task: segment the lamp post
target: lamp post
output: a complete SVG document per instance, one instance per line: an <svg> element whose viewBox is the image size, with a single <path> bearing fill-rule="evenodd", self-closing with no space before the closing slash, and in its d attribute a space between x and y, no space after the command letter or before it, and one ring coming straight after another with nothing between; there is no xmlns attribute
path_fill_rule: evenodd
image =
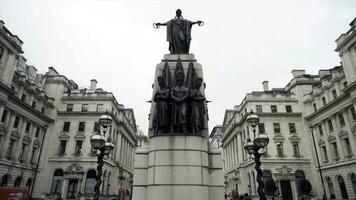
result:
<svg viewBox="0 0 356 200"><path fill-rule="evenodd" d="M100 192L100 186L102 182L101 177L103 173L102 166L103 168L104 162L103 160L105 155L109 155L111 151L114 147L113 143L112 143L109 135L108 139L105 138L105 134L107 130L111 125L112 121L112 119L106 112L105 115L101 116L99 119L99 124L103 129L103 135L101 134L100 127L97 131L96 134L92 136L90 141L93 148L100 151L97 154L98 164L97 168L96 183L94 190L95 191L94 198L95 200L99 200Z"/></svg>
<svg viewBox="0 0 356 200"><path fill-rule="evenodd" d="M250 114L247 116L246 120L248 124L252 127L254 138L253 143L250 138L247 139L247 143L244 145L244 149L251 155L254 155L255 167L256 173L257 171L258 192L260 199L261 200L267 200L266 196L263 190L262 172L261 168L261 164L260 157L261 159L261 154L259 150L264 148L268 145L269 141L269 140L268 136L264 133L258 133L257 137L256 135L256 128L259 123L259 117L251 110Z"/></svg>

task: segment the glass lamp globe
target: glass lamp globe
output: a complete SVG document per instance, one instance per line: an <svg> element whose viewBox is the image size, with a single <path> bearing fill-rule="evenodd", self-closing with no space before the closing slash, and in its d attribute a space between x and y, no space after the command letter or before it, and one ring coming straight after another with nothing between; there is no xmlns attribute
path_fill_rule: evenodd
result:
<svg viewBox="0 0 356 200"><path fill-rule="evenodd" d="M244 145L244 149L250 154L254 154L255 152L255 146L253 142L249 139L248 139L246 144Z"/></svg>
<svg viewBox="0 0 356 200"><path fill-rule="evenodd" d="M252 110L248 116L247 116L246 120L249 125L253 127L256 127L259 123L259 119L258 115L254 114Z"/></svg>
<svg viewBox="0 0 356 200"><path fill-rule="evenodd" d="M111 116L107 115L102 115L99 119L99 124L105 128L111 125L112 121L112 120Z"/></svg>
<svg viewBox="0 0 356 200"><path fill-rule="evenodd" d="M110 141L107 141L105 144L105 148L104 153L105 155L109 155L114 148L114 144Z"/></svg>
<svg viewBox="0 0 356 200"><path fill-rule="evenodd" d="M263 148L267 146L269 142L269 138L268 138L267 134L263 133L259 133L261 134L258 134L256 138L254 140L254 144L260 147L261 148Z"/></svg>
<svg viewBox="0 0 356 200"><path fill-rule="evenodd" d="M105 144L106 138L99 134L96 134L92 136L90 140L91 144L94 149L98 149L104 146Z"/></svg>

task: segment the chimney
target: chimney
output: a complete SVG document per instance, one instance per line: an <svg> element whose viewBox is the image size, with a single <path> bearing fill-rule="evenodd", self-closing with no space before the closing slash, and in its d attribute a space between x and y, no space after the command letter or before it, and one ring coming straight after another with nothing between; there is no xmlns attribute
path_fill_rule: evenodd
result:
<svg viewBox="0 0 356 200"><path fill-rule="evenodd" d="M89 89L93 91L96 90L96 86L97 82L95 79L92 79L90 82L90 88Z"/></svg>
<svg viewBox="0 0 356 200"><path fill-rule="evenodd" d="M269 82L265 80L265 81L262 82L264 92L265 91L269 91Z"/></svg>
<svg viewBox="0 0 356 200"><path fill-rule="evenodd" d="M305 74L305 70L301 70L295 69L296 70L292 70L293 79L294 78L296 78L297 77Z"/></svg>

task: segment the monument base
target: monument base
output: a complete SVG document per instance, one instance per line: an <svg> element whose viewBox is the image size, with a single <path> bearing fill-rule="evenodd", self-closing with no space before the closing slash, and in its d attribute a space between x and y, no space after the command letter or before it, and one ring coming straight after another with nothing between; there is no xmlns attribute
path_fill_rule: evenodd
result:
<svg viewBox="0 0 356 200"><path fill-rule="evenodd" d="M158 136L152 137L147 145L136 150L135 161L133 193L133 200L224 200L223 174L221 152L219 149L209 149L208 144L208 139L203 137L191 136L169 136Z"/></svg>

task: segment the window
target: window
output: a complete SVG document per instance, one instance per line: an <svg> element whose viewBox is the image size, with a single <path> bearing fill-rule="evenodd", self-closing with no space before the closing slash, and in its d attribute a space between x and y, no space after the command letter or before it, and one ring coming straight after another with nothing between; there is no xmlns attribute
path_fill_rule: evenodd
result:
<svg viewBox="0 0 356 200"><path fill-rule="evenodd" d="M103 104L97 104L97 112L102 112L103 110Z"/></svg>
<svg viewBox="0 0 356 200"><path fill-rule="evenodd" d="M300 156L299 145L298 143L293 143L293 152L295 157L299 157Z"/></svg>
<svg viewBox="0 0 356 200"><path fill-rule="evenodd" d="M96 171L93 169L92 169L88 171L86 177L85 187L84 192L85 193L93 194L94 193L94 189L96 182Z"/></svg>
<svg viewBox="0 0 356 200"><path fill-rule="evenodd" d="M61 142L60 140L59 154L60 155L64 155L66 150L66 145L67 141L63 140Z"/></svg>
<svg viewBox="0 0 356 200"><path fill-rule="evenodd" d="M35 147L33 147L30 160L30 163L35 163L36 154L37 152L37 148Z"/></svg>
<svg viewBox="0 0 356 200"><path fill-rule="evenodd" d="M8 158L11 158L13 153L14 148L16 141L12 139L11 139L9 143L6 155Z"/></svg>
<svg viewBox="0 0 356 200"><path fill-rule="evenodd" d="M356 175L353 173L351 176L351 181L354 192L356 195Z"/></svg>
<svg viewBox="0 0 356 200"><path fill-rule="evenodd" d="M29 177L26 183L26 186L29 190L32 184L32 179L30 178Z"/></svg>
<svg viewBox="0 0 356 200"><path fill-rule="evenodd" d="M328 158L326 146L322 146L321 148L323 157L324 158L324 162L327 162L328 160Z"/></svg>
<svg viewBox="0 0 356 200"><path fill-rule="evenodd" d="M283 144L282 143L278 143L277 146L277 152L279 157L283 157L284 155Z"/></svg>
<svg viewBox="0 0 356 200"><path fill-rule="evenodd" d="M31 123L29 122L26 123L25 133L29 133L31 127Z"/></svg>
<svg viewBox="0 0 356 200"><path fill-rule="evenodd" d="M100 131L100 127L99 122L94 122L94 127L93 131L96 132Z"/></svg>
<svg viewBox="0 0 356 200"><path fill-rule="evenodd" d="M329 129L330 132L333 132L334 129L333 126L331 119L328 119L327 122Z"/></svg>
<svg viewBox="0 0 356 200"><path fill-rule="evenodd" d="M69 112L73 111L73 104L67 104L67 108L66 111Z"/></svg>
<svg viewBox="0 0 356 200"><path fill-rule="evenodd" d="M6 119L8 112L7 110L4 110L1 118L1 122L3 123L7 120Z"/></svg>
<svg viewBox="0 0 356 200"><path fill-rule="evenodd" d="M22 101L26 101L27 96L24 94L22 94L21 99Z"/></svg>
<svg viewBox="0 0 356 200"><path fill-rule="evenodd" d="M13 128L17 128L19 123L20 118L17 116L16 117L14 123Z"/></svg>
<svg viewBox="0 0 356 200"><path fill-rule="evenodd" d="M343 82L344 89L345 88L347 87L347 81Z"/></svg>
<svg viewBox="0 0 356 200"><path fill-rule="evenodd" d="M348 195L345 183L343 178L341 177L343 176L339 176L338 179L340 190L342 197L342 199L349 199L348 196Z"/></svg>
<svg viewBox="0 0 356 200"><path fill-rule="evenodd" d="M85 122L79 122L78 132L84 132L85 130Z"/></svg>
<svg viewBox="0 0 356 200"><path fill-rule="evenodd" d="M274 133L280 133L281 132L280 129L280 124L278 123L273 123Z"/></svg>
<svg viewBox="0 0 356 200"><path fill-rule="evenodd" d="M342 127L346 126L345 125L345 121L343 115L344 114L339 114L338 116L341 128Z"/></svg>
<svg viewBox="0 0 356 200"><path fill-rule="evenodd" d="M35 137L38 138L39 136L40 128L38 127L36 128Z"/></svg>
<svg viewBox="0 0 356 200"><path fill-rule="evenodd" d="M317 107L316 103L313 103L314 112L315 111L317 111Z"/></svg>
<svg viewBox="0 0 356 200"><path fill-rule="evenodd" d="M326 98L324 97L322 97L322 102L324 107L326 104Z"/></svg>
<svg viewBox="0 0 356 200"><path fill-rule="evenodd" d="M297 133L296 132L296 128L295 123L291 123L287 124L289 125L289 130L291 134Z"/></svg>
<svg viewBox="0 0 356 200"><path fill-rule="evenodd" d="M20 176L19 176L15 179L14 186L15 187L20 187L22 181L22 177Z"/></svg>
<svg viewBox="0 0 356 200"><path fill-rule="evenodd" d="M302 189L301 191L302 182L300 181L305 180L305 176L304 172L300 171L302 170L298 170L295 172L295 176L297 185L297 190L298 194L302 194Z"/></svg>
<svg viewBox="0 0 356 200"><path fill-rule="evenodd" d="M319 123L318 128L320 136L324 135L323 132L322 125L320 124Z"/></svg>
<svg viewBox="0 0 356 200"><path fill-rule="evenodd" d="M333 151L334 155L334 159L337 160L339 159L339 156L336 142L335 142L331 143L331 144Z"/></svg>
<svg viewBox="0 0 356 200"><path fill-rule="evenodd" d="M285 107L286 109L287 114L288 113L292 113L292 106L290 105L286 105Z"/></svg>
<svg viewBox="0 0 356 200"><path fill-rule="evenodd" d="M332 95L335 100L337 97L337 93L335 89L333 90L332 91Z"/></svg>
<svg viewBox="0 0 356 200"><path fill-rule="evenodd" d="M265 133L265 128L264 123L259 123L258 126L259 133Z"/></svg>
<svg viewBox="0 0 356 200"><path fill-rule="evenodd" d="M346 156L348 156L352 155L352 150L351 145L349 139L350 138L345 138L344 140L343 138L345 150Z"/></svg>
<svg viewBox="0 0 356 200"><path fill-rule="evenodd" d="M32 108L36 108L37 103L35 102L37 101L33 101L32 104Z"/></svg>
<svg viewBox="0 0 356 200"><path fill-rule="evenodd" d="M23 161L24 159L25 154L27 146L27 144L22 144L21 152L20 153L19 157L19 161Z"/></svg>
<svg viewBox="0 0 356 200"><path fill-rule="evenodd" d="M262 113L263 112L262 107L262 105L256 105L256 113Z"/></svg>
<svg viewBox="0 0 356 200"><path fill-rule="evenodd" d="M78 188L78 179L69 179L68 184L68 195L67 197L71 199L75 199L75 195L76 195L78 191L77 192ZM103 191L102 192L103 194Z"/></svg>
<svg viewBox="0 0 356 200"><path fill-rule="evenodd" d="M45 113L45 107L43 107L42 106L41 111L42 114Z"/></svg>
<svg viewBox="0 0 356 200"><path fill-rule="evenodd" d="M1 46L0 49L0 59L1 61L2 56L4 52L4 50Z"/></svg>
<svg viewBox="0 0 356 200"><path fill-rule="evenodd" d="M327 182L329 190L330 195L330 199L335 199L336 198L334 189L332 181L330 177L328 177L327 180Z"/></svg>
<svg viewBox="0 0 356 200"><path fill-rule="evenodd" d="M82 145L82 141L78 141L80 140L76 141L75 154L76 155L80 155L81 153Z"/></svg>
<svg viewBox="0 0 356 200"><path fill-rule="evenodd" d="M264 186L264 192L266 193L267 184L268 180L273 179L272 177L272 173L270 171L264 170L262 173L262 179Z"/></svg>
<svg viewBox="0 0 356 200"><path fill-rule="evenodd" d="M68 132L70 129L70 122L64 122L63 128L63 132Z"/></svg>
<svg viewBox="0 0 356 200"><path fill-rule="evenodd" d="M275 105L271 105L271 111L272 113L276 113L277 111L277 106Z"/></svg>
<svg viewBox="0 0 356 200"><path fill-rule="evenodd" d="M356 120L356 112L354 107L352 107L350 108L353 120Z"/></svg>
<svg viewBox="0 0 356 200"><path fill-rule="evenodd" d="M80 111L84 112L87 112L88 110L88 104L82 104L82 110Z"/></svg>
<svg viewBox="0 0 356 200"><path fill-rule="evenodd" d="M6 174L2 177L1 182L1 187L6 187L8 183L9 179L9 175L7 174Z"/></svg>
<svg viewBox="0 0 356 200"><path fill-rule="evenodd" d="M63 178L63 174L64 174L62 170L61 169L57 169L54 173L52 183L50 192L53 193L61 193L62 182Z"/></svg>

